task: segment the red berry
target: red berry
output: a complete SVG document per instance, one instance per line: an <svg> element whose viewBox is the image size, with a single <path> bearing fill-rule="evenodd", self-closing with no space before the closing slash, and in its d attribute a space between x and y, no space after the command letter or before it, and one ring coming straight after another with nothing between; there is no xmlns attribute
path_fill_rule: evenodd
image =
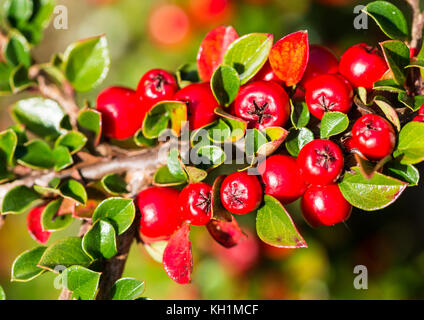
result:
<svg viewBox="0 0 424 320"><path fill-rule="evenodd" d="M135 134L137 130L141 127L145 112L141 105L141 101L134 90L122 87L110 87L101 92L97 98L97 109L102 115L103 133L106 137L119 140L129 138Z"/></svg>
<svg viewBox="0 0 424 320"><path fill-rule="evenodd" d="M274 82L256 81L243 86L240 90L234 102L233 111L235 115L243 119L250 121L250 126L255 128L262 129L273 126L284 126L288 119L290 114L289 98L287 94L281 86Z"/></svg>
<svg viewBox="0 0 424 320"><path fill-rule="evenodd" d="M178 89L177 83L173 75L166 71L161 69L153 69L144 74L139 83L137 89L137 93L142 99L144 104L148 104L149 106L147 109L157 103L164 100L171 100L174 96Z"/></svg>
<svg viewBox="0 0 424 320"><path fill-rule="evenodd" d="M185 102L187 104L188 112L188 118L191 130L195 130L199 128L203 127L211 123L217 119L217 116L214 112L215 109L219 107L219 105L214 97L210 87L209 83L194 83L196 84L191 84L180 90L175 95L174 99Z"/></svg>
<svg viewBox="0 0 424 320"><path fill-rule="evenodd" d="M419 115L424 115L424 103L420 108L418 112Z"/></svg>
<svg viewBox="0 0 424 320"><path fill-rule="evenodd" d="M296 159L290 156L282 155L273 155L260 164L258 169L265 187L265 194L271 195L277 199L283 204L291 203L301 197L305 191L307 187L306 183L303 180L300 175L300 171L296 162Z"/></svg>
<svg viewBox="0 0 424 320"><path fill-rule="evenodd" d="M212 188L208 184L204 183L194 183L186 186L181 192L178 198L178 204L181 209L182 218L187 221L196 226L202 226L207 224L210 220L212 215L211 204L211 198Z"/></svg>
<svg viewBox="0 0 424 320"><path fill-rule="evenodd" d="M326 226L331 226L344 221L348 219L351 213L352 207L344 198L337 184L331 184L333 185L319 186L310 186L305 193L301 202L301 206L304 218L311 226L316 227L323 225Z"/></svg>
<svg viewBox="0 0 424 320"><path fill-rule="evenodd" d="M225 178L221 186L220 193L223 206L232 213L237 214L246 214L255 210L258 208L262 201L263 195L262 188L258 179L255 175L250 175L246 172L235 172Z"/></svg>
<svg viewBox="0 0 424 320"><path fill-rule="evenodd" d="M396 134L391 124L383 118L374 114L367 114L359 118L355 123L352 129L353 142L356 147L364 156L370 160L379 160L389 155L393 152L396 142Z"/></svg>
<svg viewBox="0 0 424 320"><path fill-rule="evenodd" d="M322 119L325 112L336 111L348 113L353 103L353 92L352 88L345 79L338 75L327 74L323 74L317 76L308 82L308 85L306 89L305 96L306 103L310 112L319 119Z"/></svg>
<svg viewBox="0 0 424 320"><path fill-rule="evenodd" d="M267 61L263 67L261 69L255 76L252 80L252 82L257 81L272 81L276 82L280 84L283 84L283 81L280 80L274 72L268 60Z"/></svg>
<svg viewBox="0 0 424 320"><path fill-rule="evenodd" d="M300 169L303 179L308 183L314 185L327 185L333 183L342 172L344 165L344 158L341 150L333 141L321 139L317 139L310 142L303 147L299 153L297 160L297 163Z"/></svg>
<svg viewBox="0 0 424 320"><path fill-rule="evenodd" d="M339 65L339 72L349 80L354 87L364 87L367 89L372 89L374 82L380 80L388 68L384 59L378 50L364 43L360 43L349 48L342 56Z"/></svg>
<svg viewBox="0 0 424 320"><path fill-rule="evenodd" d="M140 192L137 197L136 201L141 214L140 225L140 232L147 237L154 238L170 236L175 231L176 231L183 221L180 211L176 210L176 206L179 194L178 190L167 187L150 187Z"/></svg>
<svg viewBox="0 0 424 320"><path fill-rule="evenodd" d="M301 83L303 87L306 87L309 81L321 74L334 74L338 73L338 60L334 54L330 50L323 46L319 45L309 45L309 57L308 64L302 79Z"/></svg>
<svg viewBox="0 0 424 320"><path fill-rule="evenodd" d="M424 115L419 115L415 117L414 116L413 121L420 122L424 122Z"/></svg>
<svg viewBox="0 0 424 320"><path fill-rule="evenodd" d="M31 210L30 211L27 216L27 228L32 238L42 244L46 244L50 238L51 232L45 231L42 226L41 221L41 217L46 205L41 205L36 207Z"/></svg>

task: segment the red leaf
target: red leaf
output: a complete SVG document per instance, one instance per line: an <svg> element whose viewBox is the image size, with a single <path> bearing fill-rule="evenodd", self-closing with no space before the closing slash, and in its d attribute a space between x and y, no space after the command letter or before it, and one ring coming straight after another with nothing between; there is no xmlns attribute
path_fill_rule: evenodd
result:
<svg viewBox="0 0 424 320"><path fill-rule="evenodd" d="M270 52L269 61L274 72L279 78L285 82L286 86L290 87L300 82L307 66L309 56L308 31L299 31L288 35L279 40L273 47Z"/></svg>
<svg viewBox="0 0 424 320"><path fill-rule="evenodd" d="M193 265L191 243L189 239L190 225L186 223L172 235L165 249L163 256L163 265L166 272L171 279L180 284L186 284L190 282Z"/></svg>
<svg viewBox="0 0 424 320"><path fill-rule="evenodd" d="M46 206L47 205L43 205L36 207L29 212L27 216L27 228L30 234L33 238L33 239L42 244L46 244L48 241L51 234L50 232L46 231L43 230L41 223L41 216L43 211Z"/></svg>
<svg viewBox="0 0 424 320"><path fill-rule="evenodd" d="M238 38L238 34L234 28L230 26L221 26L214 29L208 33L202 42L197 56L197 63L199 75L203 82L209 82L213 73L216 69L222 62L225 53L230 44Z"/></svg>
<svg viewBox="0 0 424 320"><path fill-rule="evenodd" d="M236 220L233 218L231 222L215 220L211 220L207 225L207 229L213 238L224 247L229 248L233 247L243 240L247 237L240 228Z"/></svg>

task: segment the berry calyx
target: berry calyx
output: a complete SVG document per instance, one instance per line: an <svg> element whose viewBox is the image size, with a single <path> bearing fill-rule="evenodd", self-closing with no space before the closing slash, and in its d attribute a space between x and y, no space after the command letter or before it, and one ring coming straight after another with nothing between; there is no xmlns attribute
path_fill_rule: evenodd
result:
<svg viewBox="0 0 424 320"><path fill-rule="evenodd" d="M306 182L313 185L327 185L335 182L343 170L344 162L343 154L340 148L333 141L321 139L317 139L310 142L303 147L299 153L297 160L297 163L301 171L301 175Z"/></svg>
<svg viewBox="0 0 424 320"><path fill-rule="evenodd" d="M177 204L179 194L178 190L167 187L150 187L140 192L137 197L136 202L141 213L140 224L140 232L144 235L151 238L157 238L170 236L175 231L176 231L183 221L180 211L175 209L175 204Z"/></svg>
<svg viewBox="0 0 424 320"><path fill-rule="evenodd" d="M325 226L331 226L344 221L348 219L351 213L352 207L345 199L340 191L339 187L336 183L331 185L321 186L310 186L305 193L301 201L301 207L304 218L312 227Z"/></svg>
<svg viewBox="0 0 424 320"><path fill-rule="evenodd" d="M259 165L258 170L261 175L262 181L265 186L264 190L265 194L271 195L277 199L283 204L291 203L301 197L307 188L307 184L303 180L300 175L300 171L295 158L284 155L273 155Z"/></svg>
<svg viewBox="0 0 424 320"><path fill-rule="evenodd" d="M393 152L396 142L396 134L391 124L383 118L374 114L367 114L359 118L355 123L352 129L353 142L357 149L369 160L379 160L389 155Z"/></svg>
<svg viewBox="0 0 424 320"><path fill-rule="evenodd" d="M195 130L205 126L211 123L216 120L218 116L214 112L215 109L219 107L219 105L214 97L210 87L209 83L195 83L189 85L182 89L178 91L174 97L175 100L181 101L186 103L187 105L188 118L190 127L191 130Z"/></svg>
<svg viewBox="0 0 424 320"><path fill-rule="evenodd" d="M326 74L317 76L308 82L308 85L306 89L305 96L306 103L310 112L320 120L326 112L337 111L345 113L348 113L353 103L353 92L352 88L345 79L338 75Z"/></svg>
<svg viewBox="0 0 424 320"><path fill-rule="evenodd" d="M137 90L137 94L143 99L143 103L150 105L147 109L157 103L164 100L171 100L174 96L178 89L177 83L173 75L166 71L161 69L152 69L143 75L138 85Z"/></svg>
<svg viewBox="0 0 424 320"><path fill-rule="evenodd" d="M135 134L139 128L141 128L145 113L146 112L143 107L140 99L134 90L122 87L111 87L102 91L97 98L97 110L102 114L103 133L106 137L121 140L129 138Z"/></svg>
<svg viewBox="0 0 424 320"><path fill-rule="evenodd" d="M186 186L181 192L178 198L178 205L181 210L182 218L187 221L196 226L202 226L207 224L210 220L212 215L212 211L211 204L212 188L208 184L204 183L194 183Z"/></svg>
<svg viewBox="0 0 424 320"><path fill-rule="evenodd" d="M301 81L301 85L306 88L308 84L312 79L321 74L334 74L338 73L338 66L339 62L337 58L330 50L323 46L319 45L309 45L309 58L307 67Z"/></svg>
<svg viewBox="0 0 424 320"><path fill-rule="evenodd" d="M223 182L220 189L221 201L225 208L232 213L237 214L246 214L255 210L258 208L262 201L263 195L262 188L258 179L255 175L250 175L246 172L235 172L226 177Z"/></svg>
<svg viewBox="0 0 424 320"><path fill-rule="evenodd" d="M354 87L363 87L369 90L373 88L373 84L380 79L388 69L388 67L385 60L377 49L370 46L364 43L359 43L349 48L341 57L339 65L339 72L351 82Z"/></svg>
<svg viewBox="0 0 424 320"><path fill-rule="evenodd" d="M290 114L289 97L283 88L275 82L257 81L248 84L241 88L234 102L233 111L236 116L249 121L251 127L262 129L273 126L284 126L288 119Z"/></svg>

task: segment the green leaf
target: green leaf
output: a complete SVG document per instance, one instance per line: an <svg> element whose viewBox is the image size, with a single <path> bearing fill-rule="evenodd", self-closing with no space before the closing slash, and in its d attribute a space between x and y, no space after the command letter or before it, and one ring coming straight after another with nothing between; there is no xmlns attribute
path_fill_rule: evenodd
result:
<svg viewBox="0 0 424 320"><path fill-rule="evenodd" d="M375 1L368 4L364 10L367 14L373 18L381 29L389 38L393 39L402 40L406 40L409 35L409 30L408 25L404 16L402 12L394 5L389 2L385 1Z"/></svg>
<svg viewBox="0 0 424 320"><path fill-rule="evenodd" d="M35 81L29 79L28 70L25 66L21 65L15 67L12 72L10 76L9 83L10 81L10 87L13 93L16 94L22 91L35 84Z"/></svg>
<svg viewBox="0 0 424 320"><path fill-rule="evenodd" d="M62 275L63 282L65 286L68 290L72 291L74 299L81 300L94 300L96 296L101 274L85 268L81 266L71 266L64 271Z"/></svg>
<svg viewBox="0 0 424 320"><path fill-rule="evenodd" d="M187 179L187 175L185 171L184 170L183 165L180 158L180 154L177 148L172 148L169 153L168 156L167 161L167 165L170 173L176 178L180 180Z"/></svg>
<svg viewBox="0 0 424 320"><path fill-rule="evenodd" d="M247 157L250 163L250 157L253 157L258 151L260 147L268 142L266 135L262 132L254 128L252 129L247 131L245 139L245 152Z"/></svg>
<svg viewBox="0 0 424 320"><path fill-rule="evenodd" d="M49 246L42 256L38 264L41 267L53 271L58 266L71 267L69 266L78 265L86 267L92 263L92 259L83 251L82 246L82 239L79 237L66 237L61 239Z"/></svg>
<svg viewBox="0 0 424 320"><path fill-rule="evenodd" d="M396 161L392 161L387 164L385 168L385 171L387 174L406 182L410 184L407 186L417 186L419 182L420 176L418 169L414 167L415 166L409 164L405 165L400 163Z"/></svg>
<svg viewBox="0 0 424 320"><path fill-rule="evenodd" d="M228 141L231 141L231 129L229 125L222 119L218 119L216 122L207 128L209 138L212 142L221 143Z"/></svg>
<svg viewBox="0 0 424 320"><path fill-rule="evenodd" d="M204 170L210 170L217 167L223 163L224 163L226 159L226 155L224 151L219 147L214 145L210 146L202 146L196 150L197 155L199 158L195 160L200 160L200 164L197 167Z"/></svg>
<svg viewBox="0 0 424 320"><path fill-rule="evenodd" d="M346 172L343 181L339 184L340 190L347 201L353 206L366 211L373 211L382 209L393 203L400 196L407 186L407 183L403 182L391 177L389 177L377 172L369 179L368 179L361 174L359 167L353 167L353 173Z"/></svg>
<svg viewBox="0 0 424 320"><path fill-rule="evenodd" d="M24 212L31 207L31 206L35 201L40 199L39 194L31 189L25 186L21 185L14 188L7 192L3 199L1 212L4 214L19 214Z"/></svg>
<svg viewBox="0 0 424 320"><path fill-rule="evenodd" d="M410 60L409 55L410 54L409 49L406 44L401 41L395 40L388 40L380 43L387 63L390 69L393 73L394 79L399 85L403 85L406 81L407 73L405 69L409 64Z"/></svg>
<svg viewBox="0 0 424 320"><path fill-rule="evenodd" d="M72 165L73 164L73 160L68 148L67 148L63 146L56 146L53 151L53 157L55 162L54 167L55 171L60 171Z"/></svg>
<svg viewBox="0 0 424 320"><path fill-rule="evenodd" d="M5 300L6 300L6 295L4 291L4 290L0 284L0 301Z"/></svg>
<svg viewBox="0 0 424 320"><path fill-rule="evenodd" d="M266 135L267 139L267 143L261 145L258 150L257 154L263 157L267 157L269 156L277 150L284 141L288 135L289 132L283 128L279 127L267 127L269 128L265 128L264 133Z"/></svg>
<svg viewBox="0 0 424 320"><path fill-rule="evenodd" d="M424 123L413 121L408 123L404 126L400 132L398 146L394 154L395 157L401 156L401 164L415 164L423 161L424 157Z"/></svg>
<svg viewBox="0 0 424 320"><path fill-rule="evenodd" d="M190 84L199 82L200 78L198 72L196 63L188 63L181 66L177 69L176 74L177 82L180 88L184 88L186 86Z"/></svg>
<svg viewBox="0 0 424 320"><path fill-rule="evenodd" d="M187 120L187 106L184 102L172 101L163 101L153 106L146 115L143 122L142 130L144 137L150 139L154 139L159 137L168 127L171 121L171 126L172 132L175 136L179 136L181 129L182 124Z"/></svg>
<svg viewBox="0 0 424 320"><path fill-rule="evenodd" d="M63 59L63 69L66 77L77 91L83 92L91 90L101 84L108 74L110 63L109 51L105 34L100 36L94 37L78 41L70 45L65 51Z"/></svg>
<svg viewBox="0 0 424 320"><path fill-rule="evenodd" d="M72 223L73 219L72 215L68 214L64 215L57 215L63 201L63 199L58 199L50 202L45 208L42 213L41 219L41 223L43 230L51 232L62 230L69 226Z"/></svg>
<svg viewBox="0 0 424 320"><path fill-rule="evenodd" d="M43 246L40 246L24 252L17 257L13 263L12 268L11 277L11 281L24 282L30 281L45 272L45 270L37 266L43 254L47 248Z"/></svg>
<svg viewBox="0 0 424 320"><path fill-rule="evenodd" d="M0 133L0 152L1 156L0 157L1 159L5 159L6 164L10 166L12 166L16 147L18 142L18 139L16 134L11 128Z"/></svg>
<svg viewBox="0 0 424 320"><path fill-rule="evenodd" d="M134 300L140 297L145 290L145 286L144 282L136 279L130 278L122 278L117 280L113 286L111 290L111 300Z"/></svg>
<svg viewBox="0 0 424 320"><path fill-rule="evenodd" d="M398 100L406 106L410 108L411 110L416 111L424 104L424 96L415 96L413 97L406 94L408 93L404 92L402 92L398 94Z"/></svg>
<svg viewBox="0 0 424 320"><path fill-rule="evenodd" d="M20 21L25 21L29 19L33 13L33 1L23 0L9 0L5 2L5 12L6 16L11 22Z"/></svg>
<svg viewBox="0 0 424 320"><path fill-rule="evenodd" d="M252 33L239 38L232 43L224 55L223 64L233 67L238 73L240 77L240 81L242 85L249 81L262 67L267 60L273 44L273 36L269 34L257 33Z"/></svg>
<svg viewBox="0 0 424 320"><path fill-rule="evenodd" d="M86 136L90 136L93 145L95 146L99 143L102 127L102 120L101 115L98 111L91 109L85 109L80 111L78 115L78 120L77 118L78 125L85 133L87 132L91 134Z"/></svg>
<svg viewBox="0 0 424 320"><path fill-rule="evenodd" d="M405 92L405 90L403 86L398 84L397 82L392 79L383 79L385 80L376 81L373 86L374 91L375 90L382 91L386 91L396 93Z"/></svg>
<svg viewBox="0 0 424 320"><path fill-rule="evenodd" d="M128 193L127 186L126 182L124 181L120 175L116 174L109 174L105 176L104 176L101 181L102 186L109 194L114 195L118 195Z"/></svg>
<svg viewBox="0 0 424 320"><path fill-rule="evenodd" d="M65 114L57 102L48 99L40 98L28 98L30 99L19 100L12 108L12 115L17 122L25 126L30 131L44 138L51 140L56 138L61 134L60 123Z"/></svg>
<svg viewBox="0 0 424 320"><path fill-rule="evenodd" d="M337 135L343 132L348 128L349 124L349 120L346 114L339 112L326 112L323 117L321 121L320 133L321 139L326 139L332 136Z"/></svg>
<svg viewBox="0 0 424 320"><path fill-rule="evenodd" d="M291 121L295 129L299 129L303 127L306 127L309 122L310 118L310 113L308 108L305 102L294 102L290 99L291 111Z"/></svg>
<svg viewBox="0 0 424 320"><path fill-rule="evenodd" d="M203 181L207 176L207 172L201 169L199 169L195 167L189 166L187 166L184 168L188 176L188 182L191 183L195 183Z"/></svg>
<svg viewBox="0 0 424 320"><path fill-rule="evenodd" d="M30 51L30 47L26 39L21 35L17 32L12 32L9 36L8 41L4 49L4 54L8 62L12 65L17 66L22 65L26 67L30 67L32 61Z"/></svg>
<svg viewBox="0 0 424 320"><path fill-rule="evenodd" d="M393 124L398 131L400 131L401 127L400 121L397 113L395 109L391 106L387 100L382 97L376 97L375 101L374 101L379 107L385 115L389 121Z"/></svg>
<svg viewBox="0 0 424 320"><path fill-rule="evenodd" d="M89 255L95 259L105 257L103 258L109 259L117 254L116 240L116 236L114 228L111 224L106 221L98 220L90 229L84 236L82 244L84 251Z"/></svg>
<svg viewBox="0 0 424 320"><path fill-rule="evenodd" d="M65 181L60 184L59 188L58 188L62 196L76 201L81 204L86 204L87 200L87 193L83 185L76 181L76 180L71 179Z"/></svg>
<svg viewBox="0 0 424 320"><path fill-rule="evenodd" d="M240 81L238 73L233 67L225 65L220 65L215 71L212 76L211 81L211 88L214 95L218 103L223 106L227 106L233 102L240 88Z"/></svg>
<svg viewBox="0 0 424 320"><path fill-rule="evenodd" d="M142 129L139 129L136 133L133 138L136 145L140 147L151 147L157 144L157 140L155 139L147 139L143 134Z"/></svg>
<svg viewBox="0 0 424 320"><path fill-rule="evenodd" d="M133 202L131 199L117 198L109 198L100 203L98 207L94 211L92 219L93 223L97 222L98 220L102 220L110 222L114 226L116 231L119 236L126 231L132 224L135 217L135 207Z"/></svg>
<svg viewBox="0 0 424 320"><path fill-rule="evenodd" d="M221 108L217 108L213 111L222 118L230 129L230 136L228 140L230 142L235 142L239 140L244 137L247 129L248 123L248 121L238 118L226 112Z"/></svg>
<svg viewBox="0 0 424 320"><path fill-rule="evenodd" d="M300 128L299 130L291 129L286 139L285 144L287 150L293 157L297 157L300 151L305 145L315 139L314 138L313 132L306 128Z"/></svg>
<svg viewBox="0 0 424 320"><path fill-rule="evenodd" d="M36 139L28 142L23 146L17 148L16 154L18 163L25 166L36 169L48 169L52 168L55 164L55 160L53 154L53 152L45 141Z"/></svg>
<svg viewBox="0 0 424 320"><path fill-rule="evenodd" d="M278 200L268 195L264 195L264 204L258 210L256 225L257 233L260 239L269 245L282 248L304 248L308 246L297 230L289 214L288 213Z"/></svg>
<svg viewBox="0 0 424 320"><path fill-rule="evenodd" d="M87 141L87 139L82 133L75 131L70 131L61 136L56 140L55 145L56 146L63 146L68 148L71 154L74 154L82 149L85 145Z"/></svg>
<svg viewBox="0 0 424 320"><path fill-rule="evenodd" d="M169 167L166 165L161 167L155 172L155 173L153 177L153 185L158 186L175 186L180 185L186 183L187 179L187 177L181 178L177 178L169 171Z"/></svg>
<svg viewBox="0 0 424 320"><path fill-rule="evenodd" d="M0 62L0 96L7 95L11 93L12 91L10 84L10 79L13 72L14 68L6 63Z"/></svg>

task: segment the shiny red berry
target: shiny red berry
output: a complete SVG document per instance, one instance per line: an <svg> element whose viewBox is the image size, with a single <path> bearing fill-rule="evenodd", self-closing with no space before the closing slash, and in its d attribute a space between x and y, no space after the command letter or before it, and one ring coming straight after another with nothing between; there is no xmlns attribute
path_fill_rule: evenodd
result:
<svg viewBox="0 0 424 320"><path fill-rule="evenodd" d="M290 114L289 97L283 88L275 82L257 81L243 86L240 90L234 102L233 111L235 115L250 122L250 126L255 128L262 129L273 126L284 126L288 119Z"/></svg>
<svg viewBox="0 0 424 320"><path fill-rule="evenodd" d="M178 198L178 205L181 210L182 218L187 221L196 226L201 226L205 225L210 221L212 214L211 202L211 198L212 188L208 184L199 182L187 185L181 192Z"/></svg>
<svg viewBox="0 0 424 320"><path fill-rule="evenodd" d="M167 187L150 187L140 192L137 197L136 201L141 214L140 223L140 232L144 235L151 238L156 238L170 236L175 231L176 231L183 221L180 211L176 209L177 207L179 192L175 189Z"/></svg>
<svg viewBox="0 0 424 320"><path fill-rule="evenodd" d="M424 122L424 115L419 115L415 117L414 116L413 121L420 122Z"/></svg>
<svg viewBox="0 0 424 320"><path fill-rule="evenodd" d="M216 100L210 88L210 83L194 83L196 84L191 84L180 90L176 94L174 98L179 101L185 102L187 104L189 125L191 130L195 130L205 126L211 123L217 119L217 116L214 112L215 109L219 107L219 105Z"/></svg>
<svg viewBox="0 0 424 320"><path fill-rule="evenodd" d="M424 105L422 105L419 110L418 113L420 115L424 115Z"/></svg>
<svg viewBox="0 0 424 320"><path fill-rule="evenodd" d="M323 74L334 74L338 73L338 66L339 62L337 58L330 50L323 46L319 45L310 45L309 50L309 57L308 64L302 79L301 84L304 87L306 87L310 81L318 75Z"/></svg>
<svg viewBox="0 0 424 320"><path fill-rule="evenodd" d="M252 82L257 81L272 81L276 82L280 84L283 84L283 81L280 80L274 72L268 60L263 67L261 69L255 76L252 81Z"/></svg>
<svg viewBox="0 0 424 320"><path fill-rule="evenodd" d="M396 142L396 134L391 124L383 118L374 114L367 114L359 118L355 123L352 129L353 142L356 147L364 156L370 160L379 160L389 155L393 152Z"/></svg>
<svg viewBox="0 0 424 320"><path fill-rule="evenodd" d="M259 165L258 170L261 175L262 181L265 186L264 193L272 196L279 200L283 204L287 204L296 200L302 196L306 189L307 185L300 176L300 171L296 162L296 159L290 156L282 155L273 155Z"/></svg>
<svg viewBox="0 0 424 320"><path fill-rule="evenodd" d="M310 142L303 147L299 153L297 160L297 163L301 171L301 175L306 182L313 185L327 185L336 181L336 180L342 172L344 165L344 160L342 151L335 143L329 140L317 139Z"/></svg>
<svg viewBox="0 0 424 320"><path fill-rule="evenodd" d="M173 98L178 89L178 86L176 80L173 75L166 71L161 69L153 69L144 74L139 83L137 89L137 94L143 99L143 103L149 105L148 109L155 104L161 101L174 99Z"/></svg>
<svg viewBox="0 0 424 320"><path fill-rule="evenodd" d="M232 213L237 214L246 214L257 209L262 202L263 194L261 185L256 175L250 175L246 172L235 172L226 177L223 182L220 189L221 201L225 208Z"/></svg>
<svg viewBox="0 0 424 320"><path fill-rule="evenodd" d="M304 218L312 227L325 226L331 226L344 221L348 219L351 213L352 207L345 199L340 191L339 187L336 183L331 185L321 186L310 186L305 193L301 202L301 207Z"/></svg>
<svg viewBox="0 0 424 320"><path fill-rule="evenodd" d="M354 87L364 87L367 89L372 89L375 82L381 79L381 78L388 69L387 65L385 60L377 49L369 46L364 43L360 43L349 48L343 55L340 60L339 67L339 72L349 80Z"/></svg>
<svg viewBox="0 0 424 320"><path fill-rule="evenodd" d="M339 75L325 74L317 76L308 82L308 85L306 89L305 96L306 103L310 112L320 120L326 112L337 111L345 113L348 113L353 104L353 90L349 83Z"/></svg>
<svg viewBox="0 0 424 320"><path fill-rule="evenodd" d="M102 115L102 126L103 133L106 137L120 140L129 138L134 135L139 128L141 128L145 113L145 112L140 99L134 90L122 87L110 87L101 92L97 98L97 109Z"/></svg>

